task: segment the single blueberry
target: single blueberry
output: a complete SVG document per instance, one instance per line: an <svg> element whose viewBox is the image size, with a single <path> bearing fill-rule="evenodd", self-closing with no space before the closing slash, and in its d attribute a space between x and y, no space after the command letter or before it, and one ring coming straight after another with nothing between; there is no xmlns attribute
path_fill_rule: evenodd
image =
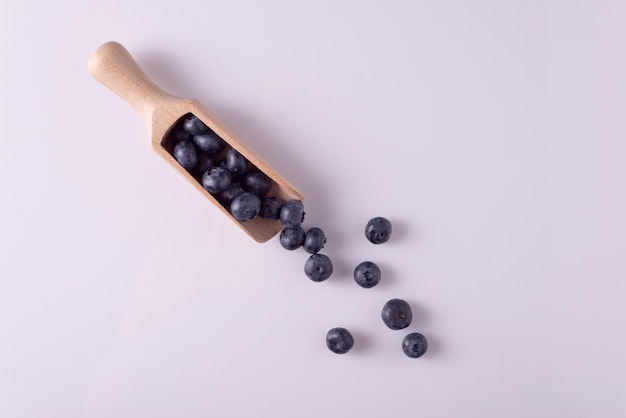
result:
<svg viewBox="0 0 626 418"><path fill-rule="evenodd" d="M333 271L333 267L331 259L327 256L323 254L312 254L305 263L304 270L308 278L315 282L319 282L323 281L327 279L331 276Z"/></svg>
<svg viewBox="0 0 626 418"><path fill-rule="evenodd" d="M409 326L412 320L412 311L409 304L405 300L399 299L392 299L385 304L382 310L381 316L383 321L390 329L395 330L403 329Z"/></svg>
<svg viewBox="0 0 626 418"><path fill-rule="evenodd" d="M305 237L305 233L302 227L298 226L293 228L288 227L282 229L279 239L281 246L286 249L291 251L296 249L302 246Z"/></svg>
<svg viewBox="0 0 626 418"><path fill-rule="evenodd" d="M317 227L314 227L309 229L306 233L305 239L303 245L305 251L311 254L315 254L319 252L323 247L326 242L326 238L323 230Z"/></svg>
<svg viewBox="0 0 626 418"><path fill-rule="evenodd" d="M183 123L183 127L186 132L192 135L198 135L203 133L207 131L208 127L198 118L194 115L190 115L184 119Z"/></svg>
<svg viewBox="0 0 626 418"><path fill-rule="evenodd" d="M368 261L364 261L356 266L355 270L353 275L355 280L358 285L364 288L370 288L374 286L379 283L381 276L381 272L379 267L375 263Z"/></svg>
<svg viewBox="0 0 626 418"><path fill-rule="evenodd" d="M216 154L221 152L226 146L226 142L210 129L203 133L193 136L193 141L198 148L202 151L209 154Z"/></svg>
<svg viewBox="0 0 626 418"><path fill-rule="evenodd" d="M275 197L267 197L262 200L261 209L259 215L261 218L269 220L278 220L280 216L280 211L282 206L282 202L279 198Z"/></svg>
<svg viewBox="0 0 626 418"><path fill-rule="evenodd" d="M247 192L243 192L234 198L230 207L230 211L234 218L240 222L249 221L258 215L261 203L260 199L254 194Z"/></svg>
<svg viewBox="0 0 626 418"><path fill-rule="evenodd" d="M214 161L211 157L202 152L197 152L197 163L193 171L195 175L201 179L202 175L213 167Z"/></svg>
<svg viewBox="0 0 626 418"><path fill-rule="evenodd" d="M280 216L280 221L284 227L293 227L300 226L303 221L305 216L304 207L301 201L297 200L290 200L282 205Z"/></svg>
<svg viewBox="0 0 626 418"><path fill-rule="evenodd" d="M344 354L351 350L354 345L354 339L350 332L344 328L338 327L332 329L328 331L326 338L326 342L327 346L333 353L340 354Z"/></svg>
<svg viewBox="0 0 626 418"><path fill-rule="evenodd" d="M211 193L215 194L220 192L226 189L230 185L231 181L231 175L229 171L224 169L220 167L214 167L209 170L203 174L202 179L202 184L205 189Z"/></svg>
<svg viewBox="0 0 626 418"><path fill-rule="evenodd" d="M238 152L234 148L230 148L226 153L225 162L226 168L236 177L244 174L247 168L247 160Z"/></svg>
<svg viewBox="0 0 626 418"><path fill-rule="evenodd" d="M181 166L183 166L187 170L193 170L196 165L198 160L196 151L194 146L190 141L183 140L176 144L174 148L174 156Z"/></svg>
<svg viewBox="0 0 626 418"><path fill-rule="evenodd" d="M409 357L414 358L418 358L425 354L428 348L427 340L424 335L417 333L412 333L405 336L402 342L402 349L405 354Z"/></svg>
<svg viewBox="0 0 626 418"><path fill-rule="evenodd" d="M242 186L245 190L255 194L262 199L268 193L271 187L272 183L269 177L263 173L257 170L248 173L244 175L241 181Z"/></svg>
<svg viewBox="0 0 626 418"><path fill-rule="evenodd" d="M218 197L221 203L228 208L230 208L230 206L235 197L236 197L245 191L243 189L240 183L236 182L232 182L229 186L220 193Z"/></svg>
<svg viewBox="0 0 626 418"><path fill-rule="evenodd" d="M380 244L384 243L388 241L391 235L392 231L392 226L390 221L383 217L375 217L370 220L367 224L365 228L365 235L369 241L375 244Z"/></svg>

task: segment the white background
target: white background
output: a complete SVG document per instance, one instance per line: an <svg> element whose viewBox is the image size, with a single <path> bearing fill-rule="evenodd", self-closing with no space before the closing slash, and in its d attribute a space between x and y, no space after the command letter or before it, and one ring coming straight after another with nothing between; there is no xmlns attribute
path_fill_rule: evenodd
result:
<svg viewBox="0 0 626 418"><path fill-rule="evenodd" d="M619 1L183 1L5 2L0 3L1 86L0 219L0 417L393 417L626 417L626 219L626 3ZM330 238L324 252L334 260L335 272L327 282L313 283L303 275L304 251L286 252L275 239L265 244L254 243L149 148L147 129L133 109L90 77L85 66L92 51L109 39L122 42L157 83L172 94L201 100L304 194L308 226L321 226ZM393 296L408 300L416 319L407 330L426 334L431 348L422 359L409 359L399 350L404 331L389 331L379 318L382 305ZM394 235L386 245L374 246L365 240L362 229L369 218L381 215L394 222ZM369 290L358 288L351 276L354 265L369 258L384 270L381 285ZM357 339L353 351L340 357L325 348L325 331L336 326L348 327Z"/></svg>

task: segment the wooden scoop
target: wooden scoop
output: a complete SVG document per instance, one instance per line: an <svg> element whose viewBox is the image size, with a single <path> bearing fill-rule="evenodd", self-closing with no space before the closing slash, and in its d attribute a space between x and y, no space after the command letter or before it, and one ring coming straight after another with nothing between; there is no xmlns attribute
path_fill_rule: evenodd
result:
<svg viewBox="0 0 626 418"><path fill-rule="evenodd" d="M184 116L191 113L201 120L227 143L272 180L272 186L268 195L277 197L284 201L293 199L302 200L302 196L299 192L258 157L250 148L222 123L203 105L197 100L183 99L168 94L151 81L124 47L116 42L107 42L98 48L89 59L88 68L93 77L125 100L139 113L145 122L149 131L153 149L183 175L199 192L203 194L218 207L257 242L265 242L278 233L283 228L279 221L266 220L258 216L249 221L239 223L219 201L203 188L201 184L186 170L178 163L171 153L172 144L167 144L168 132Z"/></svg>

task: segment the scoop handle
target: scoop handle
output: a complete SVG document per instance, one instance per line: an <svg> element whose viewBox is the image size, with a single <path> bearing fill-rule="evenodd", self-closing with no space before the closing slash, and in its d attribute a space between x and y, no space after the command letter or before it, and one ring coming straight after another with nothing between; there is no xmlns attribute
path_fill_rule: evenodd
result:
<svg viewBox="0 0 626 418"><path fill-rule="evenodd" d="M131 105L140 115L148 125L151 121L154 110L163 102L175 98L161 89L147 76L127 50L119 42L111 41L103 44L92 54L88 62L88 70L95 79L118 95Z"/></svg>

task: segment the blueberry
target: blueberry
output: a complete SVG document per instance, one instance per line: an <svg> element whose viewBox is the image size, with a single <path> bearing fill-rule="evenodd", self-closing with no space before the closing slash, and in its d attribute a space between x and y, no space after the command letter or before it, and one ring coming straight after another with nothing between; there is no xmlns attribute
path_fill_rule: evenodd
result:
<svg viewBox="0 0 626 418"><path fill-rule="evenodd" d="M183 129L182 125L177 125L177 126L173 128L171 132L168 135L169 137L174 139L175 143L183 140L192 140L192 135L187 132Z"/></svg>
<svg viewBox="0 0 626 418"><path fill-rule="evenodd" d="M276 197L267 197L262 200L261 209L259 215L261 218L269 220L278 220L280 216L280 211L282 207L282 201Z"/></svg>
<svg viewBox="0 0 626 418"><path fill-rule="evenodd" d="M302 246L305 237L305 233L303 229L299 226L293 228L287 227L282 229L279 240L282 247L288 250L294 250Z"/></svg>
<svg viewBox="0 0 626 418"><path fill-rule="evenodd" d="M311 280L315 282L319 282L323 281L327 279L331 276L333 271L333 267L331 259L327 256L323 254L312 254L305 263L304 269L305 273Z"/></svg>
<svg viewBox="0 0 626 418"><path fill-rule="evenodd" d="M412 311L408 303L401 299L391 299L384 306L381 314L383 322L392 330L398 330L403 329L409 326L412 320Z"/></svg>
<svg viewBox="0 0 626 418"><path fill-rule="evenodd" d="M248 192L243 192L234 198L230 206L230 211L234 218L241 222L248 221L254 218L259 212L261 203L259 198L253 194Z"/></svg>
<svg viewBox="0 0 626 418"><path fill-rule="evenodd" d="M204 173L213 167L214 162L212 158L202 152L197 152L197 163L193 171L194 171L195 175L201 178Z"/></svg>
<svg viewBox="0 0 626 418"><path fill-rule="evenodd" d="M282 205L280 216L280 221L284 227L293 227L300 226L304 219L305 214L303 205L301 201L297 200L290 200Z"/></svg>
<svg viewBox="0 0 626 418"><path fill-rule="evenodd" d="M226 189L230 185L231 181L231 175L229 171L224 169L220 167L214 167L209 170L203 174L202 179L202 184L205 189L211 193L218 193Z"/></svg>
<svg viewBox="0 0 626 418"><path fill-rule="evenodd" d="M392 226L390 221L383 217L375 217L370 220L367 224L365 230L365 235L369 241L375 244L380 244L384 243L388 241L391 235L392 231Z"/></svg>
<svg viewBox="0 0 626 418"><path fill-rule="evenodd" d="M240 183L236 182L231 182L231 184L219 194L218 198L223 205L229 208L234 198L244 192L243 188L241 187Z"/></svg>
<svg viewBox="0 0 626 418"><path fill-rule="evenodd" d="M364 288L370 288L374 286L379 283L381 276L381 272L379 268L375 263L368 261L364 261L356 266L355 270L353 275L355 280L358 285Z"/></svg>
<svg viewBox="0 0 626 418"><path fill-rule="evenodd" d="M225 164L227 169L236 177L244 174L247 168L247 160L238 152L234 148L230 148L227 152L225 159Z"/></svg>
<svg viewBox="0 0 626 418"><path fill-rule="evenodd" d="M316 227L312 227L307 231L303 245L305 251L311 254L315 254L319 252L323 247L326 242L326 238L324 233L322 229Z"/></svg>
<svg viewBox="0 0 626 418"><path fill-rule="evenodd" d="M340 354L344 354L351 350L354 345L354 339L350 332L344 328L338 327L332 329L328 331L326 338L326 342L327 346L333 353Z"/></svg>
<svg viewBox="0 0 626 418"><path fill-rule="evenodd" d="M174 148L174 156L181 166L183 166L187 170L192 170L196 165L198 160L196 151L194 146L190 141L183 140L176 144Z"/></svg>
<svg viewBox="0 0 626 418"><path fill-rule="evenodd" d="M411 333L404 337L402 344L402 349L405 354L409 357L414 358L418 358L422 356L426 352L428 348L428 344L425 336L419 333Z"/></svg>
<svg viewBox="0 0 626 418"><path fill-rule="evenodd" d="M228 170L227 164L226 163L226 159L220 159L215 165Z"/></svg>
<svg viewBox="0 0 626 418"><path fill-rule="evenodd" d="M208 128L200 119L193 115L190 115L184 119L183 123L183 127L186 132L192 135L198 135L207 132Z"/></svg>
<svg viewBox="0 0 626 418"><path fill-rule="evenodd" d="M207 130L206 132L193 136L193 141L198 148L202 151L209 154L216 154L222 151L226 146L226 142L221 138L217 134L211 130Z"/></svg>
<svg viewBox="0 0 626 418"><path fill-rule="evenodd" d="M255 170L244 175L241 181L242 186L245 190L250 192L262 198L268 193L270 189L272 184L270 178L262 172Z"/></svg>

